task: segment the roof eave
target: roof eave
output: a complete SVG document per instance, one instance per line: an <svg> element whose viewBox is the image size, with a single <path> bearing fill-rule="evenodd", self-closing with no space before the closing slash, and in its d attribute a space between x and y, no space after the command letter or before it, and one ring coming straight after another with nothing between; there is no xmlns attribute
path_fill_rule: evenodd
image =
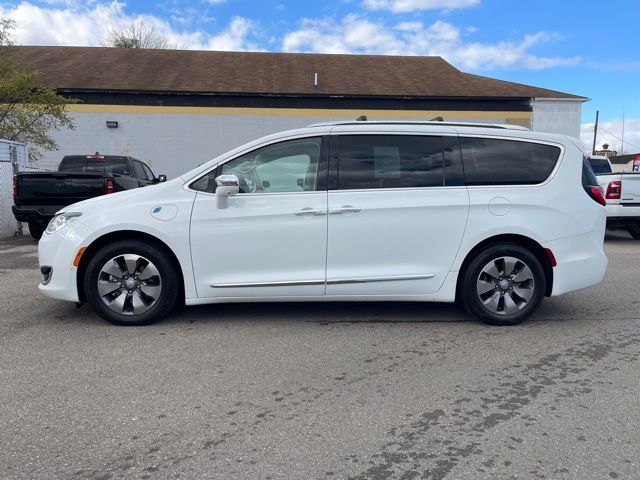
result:
<svg viewBox="0 0 640 480"><path fill-rule="evenodd" d="M471 100L484 101L520 101L531 100L532 96L454 96L420 95L392 94L388 95L370 94L335 93L283 93L261 92L234 92L196 91L174 90L152 90L130 89L103 89L87 88L60 87L55 88L58 93L71 94L76 93L105 94L124 94L137 95L141 94L158 95L228 96L297 97L328 98L356 98L389 99L426 100L458 100L467 101Z"/></svg>
<svg viewBox="0 0 640 480"><path fill-rule="evenodd" d="M575 102L579 102L584 103L592 100L588 97L533 97L532 100L535 101L554 101Z"/></svg>

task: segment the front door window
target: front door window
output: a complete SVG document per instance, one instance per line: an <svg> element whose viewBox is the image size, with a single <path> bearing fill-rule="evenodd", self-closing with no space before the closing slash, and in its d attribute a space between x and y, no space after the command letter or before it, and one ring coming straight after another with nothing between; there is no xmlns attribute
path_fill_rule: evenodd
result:
<svg viewBox="0 0 640 480"><path fill-rule="evenodd" d="M240 181L240 193L261 193L314 191L316 187L321 139L317 138L307 138L288 141L264 147L230 161L223 165L221 174L235 174Z"/></svg>

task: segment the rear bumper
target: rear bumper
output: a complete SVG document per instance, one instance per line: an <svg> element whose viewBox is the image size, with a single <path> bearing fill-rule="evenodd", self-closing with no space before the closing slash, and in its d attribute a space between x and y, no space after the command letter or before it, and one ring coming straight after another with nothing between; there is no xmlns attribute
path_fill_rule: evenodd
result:
<svg viewBox="0 0 640 480"><path fill-rule="evenodd" d="M19 206L13 205L12 208L13 213L17 221L24 222L48 222L63 206L58 205L52 206Z"/></svg>
<svg viewBox="0 0 640 480"><path fill-rule="evenodd" d="M607 219L607 228L612 230L615 229L621 229L631 227L640 227L640 217L612 217Z"/></svg>
<svg viewBox="0 0 640 480"><path fill-rule="evenodd" d="M640 227L640 205L636 204L631 205L619 204L606 204L607 220L607 229L617 229L631 227Z"/></svg>
<svg viewBox="0 0 640 480"><path fill-rule="evenodd" d="M604 221L602 228L585 234L565 238L546 243L544 246L552 250L557 261L557 266L553 268L553 288L550 296L555 296L595 285L602 281L606 272L608 261L603 249L604 245Z"/></svg>

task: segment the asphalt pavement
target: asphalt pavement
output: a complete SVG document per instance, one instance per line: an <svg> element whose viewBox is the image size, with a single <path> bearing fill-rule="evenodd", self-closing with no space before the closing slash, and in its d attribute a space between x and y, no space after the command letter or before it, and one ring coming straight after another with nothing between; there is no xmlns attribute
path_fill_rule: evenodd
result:
<svg viewBox="0 0 640 480"><path fill-rule="evenodd" d="M137 328L116 327L104 322L88 308L46 298L38 293L37 245L27 237L0 241L0 479L210 479L579 479L640 478L640 242L618 233L606 239L609 268L605 281L596 287L547 300L536 316L522 326L508 328L489 327L469 319L458 306L442 304L381 303L243 304L183 308L157 325Z"/></svg>

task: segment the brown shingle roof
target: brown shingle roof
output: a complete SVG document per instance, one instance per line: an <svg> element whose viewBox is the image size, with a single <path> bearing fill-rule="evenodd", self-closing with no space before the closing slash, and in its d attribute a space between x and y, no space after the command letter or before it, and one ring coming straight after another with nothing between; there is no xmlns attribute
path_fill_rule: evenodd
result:
<svg viewBox="0 0 640 480"><path fill-rule="evenodd" d="M585 98L556 91L483 77L462 72L439 57L313 54L124 49L92 47L26 46L17 47L24 63L40 71L42 84L62 90L116 90L133 91L299 95L339 95L413 97L445 97L560 98L581 100ZM314 75L317 71L320 85L314 87Z"/></svg>

